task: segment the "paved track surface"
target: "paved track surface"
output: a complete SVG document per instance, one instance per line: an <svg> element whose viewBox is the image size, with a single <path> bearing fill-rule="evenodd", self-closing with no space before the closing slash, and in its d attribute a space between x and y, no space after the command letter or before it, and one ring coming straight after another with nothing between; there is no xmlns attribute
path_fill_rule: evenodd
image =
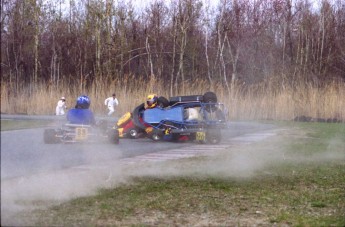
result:
<svg viewBox="0 0 345 227"><path fill-rule="evenodd" d="M118 145L105 143L89 144L43 144L43 128L7 131L1 131L1 225L25 225L29 224L28 220L22 220L18 218L18 212L36 207L27 204L35 204L39 201L54 201L67 200L76 196L86 195L100 187L105 187L113 185L114 181L121 181L127 166L136 167L138 163L153 163L160 161L190 157L198 155L208 155L217 150L225 149L236 143L248 143L274 135L275 125L252 122L229 122L229 128L222 132L222 143L215 145L203 145L192 143L153 142L149 139L121 139ZM1 115L1 119L37 119L52 120L52 125L62 124L64 117L48 116Z"/></svg>
<svg viewBox="0 0 345 227"><path fill-rule="evenodd" d="M119 145L105 143L83 144L43 144L43 128L37 129L32 129L5 131L1 131L1 180L17 177L28 176L37 173L64 169L80 165L84 165L116 159L121 159L144 155L150 153L157 153L170 150L179 150L180 148L196 145L192 143L186 143L154 142L149 139L121 139ZM228 144L235 137L263 131L274 128L274 126L267 124L240 122L231 122L228 129L223 131L223 139L220 145ZM55 125L63 123L65 118L64 116L49 116L1 115L1 119L21 119L52 120L52 124ZM211 145L200 145L208 147Z"/></svg>

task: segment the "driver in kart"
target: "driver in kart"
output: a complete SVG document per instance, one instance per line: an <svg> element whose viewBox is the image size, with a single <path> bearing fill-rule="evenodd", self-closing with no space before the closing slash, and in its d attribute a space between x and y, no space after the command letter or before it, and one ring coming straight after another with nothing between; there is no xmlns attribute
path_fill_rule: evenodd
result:
<svg viewBox="0 0 345 227"><path fill-rule="evenodd" d="M149 94L147 97L147 99L145 105L145 109L152 109L156 107L157 107L158 103L158 96L155 94Z"/></svg>
<svg viewBox="0 0 345 227"><path fill-rule="evenodd" d="M147 97L145 104L145 109L153 109L157 107L161 107L158 102L158 96L155 94L149 94ZM151 135L149 134L153 133L153 129L154 131L153 127L149 126L148 125L145 129L146 134ZM170 133L170 131L166 131L166 134Z"/></svg>
<svg viewBox="0 0 345 227"><path fill-rule="evenodd" d="M90 105L91 102L89 97L85 95L84 95L77 97L75 108L69 110L67 114L67 121L72 124L80 124L91 125L95 125L96 122L95 119L93 112L89 109Z"/></svg>

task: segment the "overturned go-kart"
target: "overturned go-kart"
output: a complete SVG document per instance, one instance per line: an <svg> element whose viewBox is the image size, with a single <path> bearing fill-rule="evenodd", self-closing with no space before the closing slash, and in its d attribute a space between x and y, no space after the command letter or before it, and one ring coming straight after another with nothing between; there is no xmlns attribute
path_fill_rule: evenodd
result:
<svg viewBox="0 0 345 227"><path fill-rule="evenodd" d="M117 124L120 138L137 138L141 135L146 136L155 141L196 141L202 143L208 143L215 144L221 142L221 130L226 128L227 124L226 115L227 117L226 109L223 104L218 102L216 94L212 92L207 92L203 95L182 96L170 97L168 101L165 97L158 97L158 107L151 109L145 109L144 103L135 108L132 113L128 113L121 118Z"/></svg>

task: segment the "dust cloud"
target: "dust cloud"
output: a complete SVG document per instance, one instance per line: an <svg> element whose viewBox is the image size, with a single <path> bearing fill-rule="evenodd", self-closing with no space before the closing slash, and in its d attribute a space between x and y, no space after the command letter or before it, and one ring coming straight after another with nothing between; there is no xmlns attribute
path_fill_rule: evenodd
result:
<svg viewBox="0 0 345 227"><path fill-rule="evenodd" d="M45 208L49 206L59 204L74 198L95 194L99 189L113 187L121 183L126 183L126 175L122 173L122 169L120 161L121 151L114 151L114 145L109 145L110 149L104 149L104 146L92 145L85 146L81 145L75 150L70 150L70 154L74 152L79 154L73 154L70 158L78 156L84 164L73 167L68 167L67 163L57 163L49 159L45 159L46 163L39 163L39 173L33 173L24 177L15 177L2 180L1 185L1 226L26 226L34 223L34 217L28 216L29 212L35 209ZM51 154L55 151L50 151ZM70 145L63 145L67 147Z"/></svg>
<svg viewBox="0 0 345 227"><path fill-rule="evenodd" d="M331 139L326 151L312 154L305 154L299 151L292 152L288 149L291 139L305 137L304 133L299 131L287 129L280 129L276 135L262 141L252 143L248 144L234 143L227 149L216 151L210 156L194 158L186 160L181 160L151 164L147 164L146 168L142 168L140 172L134 173L132 175L170 177L179 176L193 176L198 177L203 176L210 177L239 179L247 179L263 173L270 175L276 175L269 167L282 164L291 164L306 163L327 162L337 160L345 160L345 144L338 139Z"/></svg>
<svg viewBox="0 0 345 227"><path fill-rule="evenodd" d="M100 160L94 152L86 152L84 159L89 159L90 164L51 172L37 174L24 178L16 178L2 182L1 191L1 225L28 225L28 223L34 223L34 217L18 215L31 210L45 207L63 202L74 198L91 195L96 193L98 189L115 187L121 184L129 183L132 177L137 176L169 177L180 176L210 176L239 179L247 179L254 176L268 166L273 164L299 162L322 162L341 159L345 160L345 152L341 152L341 150L345 151L344 145L338 140L331 140L328 147L328 151L310 156L305 156L297 152L293 154L289 153L284 148L288 140L294 137L298 137L303 136L294 131L288 130L282 130L276 135L262 141L256 142L250 144L246 143L233 142L228 149L213 151L208 151L213 154L185 159L155 162L141 161L143 162L130 164L122 162L120 158L121 152L117 158L104 158Z"/></svg>

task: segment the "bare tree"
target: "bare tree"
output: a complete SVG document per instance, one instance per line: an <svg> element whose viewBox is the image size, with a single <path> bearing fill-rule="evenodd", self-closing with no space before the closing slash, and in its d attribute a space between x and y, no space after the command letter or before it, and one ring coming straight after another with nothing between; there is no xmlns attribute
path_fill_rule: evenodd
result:
<svg viewBox="0 0 345 227"><path fill-rule="evenodd" d="M211 90L215 83L222 82L228 92L237 80L248 84L274 79L287 81L293 84L298 81L314 82L321 86L324 81L345 77L345 51L344 47L345 27L345 7L342 0L322 0L316 8L311 7L311 0L274 0L270 1L222 0L217 7L218 11L214 12L203 6L201 0L172 1L169 7L161 0L153 2L143 11L135 11L132 2L108 0L69 0L69 9L63 9L62 4L65 0L12 0L2 0L1 5L1 82L9 84L14 92L23 91L30 93L41 83L52 89L58 89L65 85L80 84L80 91L85 91L91 85L103 82L124 81L131 75L143 76L146 80L155 75L154 79L168 83L170 95L188 92L185 86L187 82L205 79L209 81Z"/></svg>

